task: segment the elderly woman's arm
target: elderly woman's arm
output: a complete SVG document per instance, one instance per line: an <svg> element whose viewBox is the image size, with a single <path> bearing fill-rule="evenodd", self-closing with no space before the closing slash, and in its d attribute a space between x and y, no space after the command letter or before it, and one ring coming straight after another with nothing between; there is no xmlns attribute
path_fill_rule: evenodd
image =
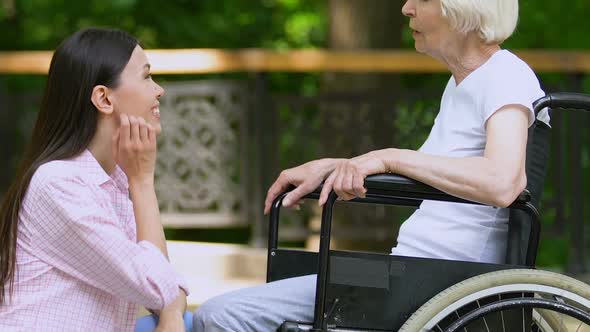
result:
<svg viewBox="0 0 590 332"><path fill-rule="evenodd" d="M486 143L484 155L480 157L447 157L430 155L411 150L389 149L374 151L339 164L326 181L319 203L324 204L332 187L340 198L348 200L358 196L363 196L365 192L363 185L365 176L378 173L391 172L405 176L427 184L455 196L500 207L505 207L511 204L526 186L525 163L528 121L531 111L521 105L507 105L494 113L486 122Z"/></svg>

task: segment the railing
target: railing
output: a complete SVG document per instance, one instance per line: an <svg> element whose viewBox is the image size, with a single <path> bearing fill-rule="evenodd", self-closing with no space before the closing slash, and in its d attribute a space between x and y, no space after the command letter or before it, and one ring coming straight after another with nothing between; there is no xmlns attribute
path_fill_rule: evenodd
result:
<svg viewBox="0 0 590 332"><path fill-rule="evenodd" d="M404 92L381 95L333 95L299 96L274 94L269 90L266 74L275 72L304 73L336 72L349 73L390 73L394 74L445 73L447 69L435 60L412 51L399 50L355 51L302 50L279 52L252 49L248 50L183 49L179 50L147 50L154 74L175 74L254 73L254 80L245 83L255 97L255 103L248 112L249 121L247 125L248 137L248 177L247 220L253 220L253 237L255 243L264 243L266 224L260 209L266 188L279 171L277 140L282 126L277 119L277 111L280 106L296 110L311 106L319 109L322 105L338 101L356 105L375 103L389 107L393 110L396 97L403 98ZM548 181L552 189L551 195L546 197L541 211L550 210L555 216L555 222L544 229L544 233L564 234L568 225L571 250L569 271L578 272L587 270L585 253L589 247L584 224L588 211L584 203L583 155L589 153L584 143L589 138L584 129L588 120L577 115L561 114L556 112L553 116L554 138L552 153L551 175ZM538 73L566 73L566 79L553 88L544 87L548 91L582 91L584 79L590 71L590 52L521 50L515 52L522 58ZM52 55L50 51L28 52L0 52L0 74L46 74ZM319 140L320 133L306 127L298 129L300 134L308 139Z"/></svg>
<svg viewBox="0 0 590 332"><path fill-rule="evenodd" d="M154 74L199 74L245 72L337 72L426 73L439 73L448 71L442 64L431 58L412 51L399 50L391 51L354 51L298 50L286 52L278 52L254 49L233 51L208 49L172 49L170 50L147 50L147 55L151 62ZM537 72L590 73L590 52L568 51L552 51L523 50L515 52ZM0 52L0 74L46 74L52 55L51 51L18 51L14 52Z"/></svg>

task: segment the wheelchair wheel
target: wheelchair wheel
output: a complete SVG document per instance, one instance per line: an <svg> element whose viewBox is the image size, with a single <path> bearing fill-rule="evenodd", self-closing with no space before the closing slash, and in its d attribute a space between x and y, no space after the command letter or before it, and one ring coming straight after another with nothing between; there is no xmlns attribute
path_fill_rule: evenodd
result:
<svg viewBox="0 0 590 332"><path fill-rule="evenodd" d="M468 332L473 331L509 331L558 332L563 331L590 332L590 286L572 278L555 273L529 269L515 269L489 273L470 278L447 289L435 296L416 311L398 331L402 332L435 331L439 332L454 331Z"/></svg>

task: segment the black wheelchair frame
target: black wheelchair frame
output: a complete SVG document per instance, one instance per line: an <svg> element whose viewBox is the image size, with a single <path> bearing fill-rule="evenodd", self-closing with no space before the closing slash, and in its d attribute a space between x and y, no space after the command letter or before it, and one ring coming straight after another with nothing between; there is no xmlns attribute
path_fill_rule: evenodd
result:
<svg viewBox="0 0 590 332"><path fill-rule="evenodd" d="M330 250L330 239L332 211L338 196L332 191L322 210L319 253L300 250L278 248L279 214L283 199L288 191L277 197L273 203L270 214L267 272L267 282L317 273L316 298L313 323L285 322L279 331L396 331L421 306L440 291L471 277L494 271L519 268L534 268L540 235L540 217L537 209L545 178L550 138L550 126L536 119L529 130L526 171L528 180L527 188L510 206L508 245L505 265L396 256L381 254ZM365 183L367 193L365 198L355 198L350 202L418 207L424 199L469 204L480 204L455 197L417 181L393 174L380 174L367 177ZM571 109L590 110L590 96L576 93L554 93L545 96L534 103L535 116L543 109ZM534 299L520 299L515 301L505 300L503 306L530 306ZM308 199L318 199L321 187L304 197ZM581 320L590 325L590 313L582 313ZM489 308L474 310L471 315L484 315ZM540 299L534 305L558 306L554 303L539 303ZM454 325L461 326L464 322L458 321Z"/></svg>

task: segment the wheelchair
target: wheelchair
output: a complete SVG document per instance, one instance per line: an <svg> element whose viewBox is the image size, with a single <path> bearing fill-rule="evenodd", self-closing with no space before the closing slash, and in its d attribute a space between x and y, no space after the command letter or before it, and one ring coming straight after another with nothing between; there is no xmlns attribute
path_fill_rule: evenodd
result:
<svg viewBox="0 0 590 332"><path fill-rule="evenodd" d="M267 272L267 282L317 273L314 322L284 322L278 330L284 332L312 331L336 332L401 331L405 332L432 331L444 332L497 331L541 331L545 332L574 331L590 331L590 285L563 275L534 269L540 234L540 217L537 208L543 188L549 154L551 127L537 119L530 128L526 154L527 187L510 206L507 255L504 264L496 264L396 256L383 254L330 250L330 239L332 210L337 198L333 190L322 210L319 252L278 248L279 214L283 199L288 191L277 197L273 203L270 214ZM377 174L365 179L366 197L354 199L350 202L418 207L423 200L433 200L465 204L480 204L452 196L417 181L393 174ZM567 110L590 110L590 95L571 93L556 93L546 95L534 103L535 118L541 110L548 108L551 112ZM304 198L318 200L321 186Z"/></svg>

